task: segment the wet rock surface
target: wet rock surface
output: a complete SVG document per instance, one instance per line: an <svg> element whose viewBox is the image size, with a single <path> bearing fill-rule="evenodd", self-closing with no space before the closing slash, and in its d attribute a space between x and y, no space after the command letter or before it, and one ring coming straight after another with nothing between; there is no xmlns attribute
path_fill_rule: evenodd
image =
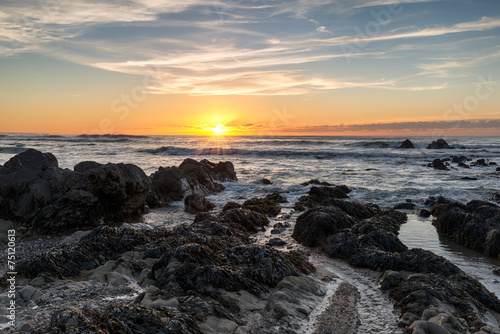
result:
<svg viewBox="0 0 500 334"><path fill-rule="evenodd" d="M434 141L430 143L427 147L427 149L449 149L453 148L449 146L447 142L443 139L439 139L436 141Z"/></svg>
<svg viewBox="0 0 500 334"><path fill-rule="evenodd" d="M433 223L440 235L450 238L458 243L470 248L477 250L493 257L498 257L500 254L500 207L494 203L475 200L470 202L465 205L457 203L450 203L438 205L432 209L432 213L436 218Z"/></svg>
<svg viewBox="0 0 500 334"><path fill-rule="evenodd" d="M380 286L394 300L394 304L401 312L400 326L408 333L442 332L461 333L473 333L489 326L498 327L498 323L484 319L487 314L500 311L500 301L486 290L477 280L467 275L451 262L431 252L420 249L408 249L397 237L400 226L406 222L406 214L390 209L372 212L367 218L359 214L362 210L349 211L338 205L312 208L298 217L294 230L293 238L302 244L313 247L318 246L329 256L346 260L352 266L366 268L381 272ZM476 210L486 216L495 217L491 220L500 221L496 215L497 205L473 202L463 206L454 203L437 205L433 211L438 215L449 206L454 214L450 218L450 224L462 215L476 222L478 218L474 218L466 210L467 205L471 213ZM490 232L489 236L492 246L495 232ZM435 313L432 317L428 317L429 313Z"/></svg>
<svg viewBox="0 0 500 334"><path fill-rule="evenodd" d="M414 149L415 147L413 143L408 139L406 139L406 140L402 142L402 143L399 147L399 148L410 149Z"/></svg>
<svg viewBox="0 0 500 334"><path fill-rule="evenodd" d="M309 191L307 195L300 197L298 202L296 202L294 208L298 211L304 211L308 208L313 208L317 206L323 205L324 206L329 204L329 202L335 199L342 199L350 197L347 194L352 191L346 186L342 185L340 186L312 186ZM312 180L311 182L316 180Z"/></svg>

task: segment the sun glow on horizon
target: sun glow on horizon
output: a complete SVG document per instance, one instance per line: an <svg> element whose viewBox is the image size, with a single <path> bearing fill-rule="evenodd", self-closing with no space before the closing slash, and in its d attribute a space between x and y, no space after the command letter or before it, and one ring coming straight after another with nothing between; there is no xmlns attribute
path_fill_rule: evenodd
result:
<svg viewBox="0 0 500 334"><path fill-rule="evenodd" d="M217 124L216 126L212 128L212 130L213 134L217 136L221 136L225 134L229 130L222 124Z"/></svg>

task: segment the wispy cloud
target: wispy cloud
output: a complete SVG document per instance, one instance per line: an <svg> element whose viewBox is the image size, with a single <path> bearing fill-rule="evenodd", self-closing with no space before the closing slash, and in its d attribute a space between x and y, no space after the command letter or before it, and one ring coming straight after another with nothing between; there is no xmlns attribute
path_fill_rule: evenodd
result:
<svg viewBox="0 0 500 334"><path fill-rule="evenodd" d="M412 122L371 123L365 124L352 124L307 126L283 129L283 131L290 132L296 132L325 133L330 132L334 133L351 132L363 132L370 131L374 132L381 131L422 131L443 130L462 129L470 130L473 129L483 129L487 130L496 129L500 129L500 119L477 119L475 120L434 121Z"/></svg>

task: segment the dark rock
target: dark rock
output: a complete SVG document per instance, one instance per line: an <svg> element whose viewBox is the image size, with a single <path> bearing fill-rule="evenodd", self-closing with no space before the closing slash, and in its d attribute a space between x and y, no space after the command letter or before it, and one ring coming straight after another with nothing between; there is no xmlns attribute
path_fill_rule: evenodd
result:
<svg viewBox="0 0 500 334"><path fill-rule="evenodd" d="M315 185L330 186L334 186L334 185L328 182L324 181L320 181L317 179L312 179L306 182L301 183L302 186Z"/></svg>
<svg viewBox="0 0 500 334"><path fill-rule="evenodd" d="M448 204L453 202L453 201L442 196L436 196L438 197L430 196L429 199L428 197L424 203L424 205L433 207L434 206L438 204Z"/></svg>
<svg viewBox="0 0 500 334"><path fill-rule="evenodd" d="M500 192L496 192L498 193L494 193L492 196L491 200L497 203L500 203Z"/></svg>
<svg viewBox="0 0 500 334"><path fill-rule="evenodd" d="M415 208L415 204L414 203L410 203L407 202L403 203L395 204L394 209L405 210L413 210Z"/></svg>
<svg viewBox="0 0 500 334"><path fill-rule="evenodd" d="M30 149L13 158L0 169L0 217L13 220L39 232L45 234L85 228L91 228L103 223L119 223L126 219L137 216L143 212L145 207L150 185L149 179L139 167L129 164L109 164L103 165L93 162L83 162L75 166L74 171L57 167L57 160L51 153L43 153Z"/></svg>
<svg viewBox="0 0 500 334"><path fill-rule="evenodd" d="M500 167L497 167L496 170L497 172L500 171Z"/></svg>
<svg viewBox="0 0 500 334"><path fill-rule="evenodd" d="M272 183L269 179L265 178L263 180L262 178L262 183L265 185L271 185Z"/></svg>
<svg viewBox="0 0 500 334"><path fill-rule="evenodd" d="M317 207L307 211L298 217L293 232L292 237L299 242L307 246L313 247L318 245L323 246L327 238L342 229L350 227L354 225L356 221L342 210L337 207Z"/></svg>
<svg viewBox="0 0 500 334"><path fill-rule="evenodd" d="M419 209L414 212L417 216L426 218L429 217L430 217L431 213L429 210L423 209Z"/></svg>
<svg viewBox="0 0 500 334"><path fill-rule="evenodd" d="M307 208L313 208L320 205L328 205L327 202L333 199L341 199L348 198L348 194L351 190L347 187L343 185L342 186L328 187L325 186L319 187L314 186L309 189L308 195L302 196L300 197L298 202L294 204L294 209L298 211L303 211Z"/></svg>
<svg viewBox="0 0 500 334"><path fill-rule="evenodd" d="M271 234L280 234L285 231L286 228L284 224L282 223L277 223L273 225L273 229L271 230Z"/></svg>
<svg viewBox="0 0 500 334"><path fill-rule="evenodd" d="M247 231L253 233L257 232L261 227L268 226L269 222L268 218L264 215L258 212L253 211L244 209L230 209L225 211L220 215L220 219L225 222L234 224Z"/></svg>
<svg viewBox="0 0 500 334"><path fill-rule="evenodd" d="M470 159L464 156L452 156L451 158L451 162L456 163L464 163L468 161L470 161Z"/></svg>
<svg viewBox="0 0 500 334"><path fill-rule="evenodd" d="M452 239L456 242L465 246L482 252L493 257L498 257L500 254L500 207L490 202L476 201L472 201L464 205L454 203L436 206L433 210L433 215L436 216L434 223L439 234Z"/></svg>
<svg viewBox="0 0 500 334"><path fill-rule="evenodd" d="M442 170L448 170L448 168L440 158L433 160L431 164L430 162L427 166L427 167L431 167L435 169Z"/></svg>
<svg viewBox="0 0 500 334"><path fill-rule="evenodd" d="M462 177L461 180L479 180L475 177Z"/></svg>
<svg viewBox="0 0 500 334"><path fill-rule="evenodd" d="M110 306L103 310L86 308L81 309L73 307L63 308L54 312L51 318L50 323L44 332L51 334L76 333L114 333L119 334L140 333L144 334L149 333L167 334L172 333L186 334L195 333L202 333L194 317L179 311L170 309L163 309L159 311L139 306L122 305L120 306ZM169 320L164 322L161 318Z"/></svg>
<svg viewBox="0 0 500 334"><path fill-rule="evenodd" d="M187 196L184 200L185 210L185 211L191 213L207 212L215 207L215 205L204 197L200 195L196 194L195 194Z"/></svg>
<svg viewBox="0 0 500 334"><path fill-rule="evenodd" d="M205 196L219 192L224 189L223 185L214 181L236 181L237 179L232 162L219 162L218 164L212 163L206 160L197 161L188 158L183 161L179 167L159 168L159 170L151 175L152 185L152 190L165 202L176 201L183 200L186 196L194 194Z"/></svg>
<svg viewBox="0 0 500 334"><path fill-rule="evenodd" d="M241 204L231 201L229 202L227 202L223 208L222 211L226 211L231 209L240 208L241 208Z"/></svg>
<svg viewBox="0 0 500 334"><path fill-rule="evenodd" d="M489 161L485 159L480 159L476 160L477 161L471 163L472 166L481 166L485 167L489 166Z"/></svg>
<svg viewBox="0 0 500 334"><path fill-rule="evenodd" d="M408 139L407 139L403 142L402 143L399 148L410 149L411 149L415 148L414 144Z"/></svg>
<svg viewBox="0 0 500 334"><path fill-rule="evenodd" d="M283 240L279 238L271 238L267 243L268 246L274 247L278 247L286 245L286 242Z"/></svg>
<svg viewBox="0 0 500 334"><path fill-rule="evenodd" d="M403 275L399 272L390 270L388 270L384 272L384 274L380 277L379 281L379 285L380 283L382 289L385 290L391 289L395 287L404 280L404 279Z"/></svg>
<svg viewBox="0 0 500 334"><path fill-rule="evenodd" d="M490 166L494 166L499 165L495 162L491 161L489 163Z"/></svg>
<svg viewBox="0 0 500 334"><path fill-rule="evenodd" d="M281 211L281 206L280 208L279 203L286 203L287 201L285 197L276 192L268 195L263 198L253 198L248 200L243 203L242 208L254 211L266 215L270 216L274 216L278 215Z"/></svg>
<svg viewBox="0 0 500 334"><path fill-rule="evenodd" d="M432 143L427 146L427 149L450 149L453 147L450 147L446 141L442 139L438 139L437 141L433 141Z"/></svg>
<svg viewBox="0 0 500 334"><path fill-rule="evenodd" d="M247 245L238 246L215 253L208 247L195 244L187 244L163 255L153 267L152 275L157 279L156 286L166 289L173 283L179 284L184 291L195 291L199 294L206 295L210 287L223 288L228 291L245 290L257 295L275 286L286 276L296 276L309 273L314 269L300 254L293 252L283 253L268 247Z"/></svg>

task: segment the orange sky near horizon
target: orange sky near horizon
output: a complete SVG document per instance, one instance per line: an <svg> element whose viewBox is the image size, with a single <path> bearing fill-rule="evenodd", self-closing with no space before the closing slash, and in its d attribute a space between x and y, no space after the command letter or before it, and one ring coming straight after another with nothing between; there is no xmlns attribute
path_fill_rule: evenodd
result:
<svg viewBox="0 0 500 334"><path fill-rule="evenodd" d="M134 0L127 5L102 1L78 0L78 4L59 2L55 8L45 8L43 3L26 3L10 1L0 7L4 23L0 30L0 92L0 132L65 134L211 135L218 124L226 127L225 135L317 135L404 136L427 135L500 135L500 7L493 0L459 1L453 6L420 0L372 0L307 2L292 0L287 4L260 6L244 0L241 4L220 0L220 9L208 0L193 0L186 3ZM26 29L24 22L28 22L33 29Z"/></svg>

